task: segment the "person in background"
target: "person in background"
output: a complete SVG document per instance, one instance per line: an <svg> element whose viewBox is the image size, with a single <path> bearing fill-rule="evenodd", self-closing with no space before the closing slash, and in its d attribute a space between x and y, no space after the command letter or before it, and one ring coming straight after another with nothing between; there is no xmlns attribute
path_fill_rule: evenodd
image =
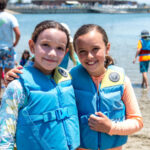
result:
<svg viewBox="0 0 150 150"><path fill-rule="evenodd" d="M28 50L24 50L24 51L21 57L20 64L22 66L24 66L26 64L30 57L30 52Z"/></svg>
<svg viewBox="0 0 150 150"><path fill-rule="evenodd" d="M29 60L27 62L25 66L33 66L34 64L34 60L35 60L34 56L31 56Z"/></svg>
<svg viewBox="0 0 150 150"><path fill-rule="evenodd" d="M14 67L15 63L14 58L14 47L17 45L20 38L20 34L18 22L16 18L11 14L7 12L4 12L5 9L7 5L7 0L0 0L0 95L1 93L1 82L3 71L3 69L5 74L9 70ZM15 39L14 41L13 35L13 31L15 34Z"/></svg>
<svg viewBox="0 0 150 150"><path fill-rule="evenodd" d="M117 66L113 65L113 59L108 55L110 50L110 44L106 33L104 29L98 25L92 24L87 24L80 27L75 34L73 43L75 50L82 65L75 67L71 70L72 82L75 92L76 100L78 111L80 126L81 144L79 150L99 150L122 150L123 145L127 142L128 135L132 134L140 130L143 126L143 122L135 94L132 87L131 83L129 79L125 74L124 69Z"/></svg>
<svg viewBox="0 0 150 150"><path fill-rule="evenodd" d="M65 55L65 51L69 46L69 35L66 29L59 23L54 21L47 20L40 23L36 26L31 39L29 42L30 51L35 55L34 66L24 67L23 72L18 80L12 81L7 87L2 99L2 103L0 109L0 149L10 150L14 150L14 144L16 141L17 150L52 150L50 149L59 150L74 150L80 145L78 116L74 92L71 82L71 77L68 71L62 68L58 67Z"/></svg>
<svg viewBox="0 0 150 150"><path fill-rule="evenodd" d="M150 54L150 36L148 31L147 30L143 30L141 33L141 38L138 42L137 51L134 59L133 62L134 63L136 62L136 58L139 56L140 67L140 71L142 74L142 82L141 87L148 89L148 80L147 73L149 68Z"/></svg>
<svg viewBox="0 0 150 150"><path fill-rule="evenodd" d="M67 30L70 36L70 40L69 47L66 52L65 56L63 60L59 66L64 68L67 69L69 64L69 59L72 61L74 66L81 64L80 63L78 57L74 51L73 42L72 44L73 40L70 34L70 30L67 24L63 23L61 23Z"/></svg>

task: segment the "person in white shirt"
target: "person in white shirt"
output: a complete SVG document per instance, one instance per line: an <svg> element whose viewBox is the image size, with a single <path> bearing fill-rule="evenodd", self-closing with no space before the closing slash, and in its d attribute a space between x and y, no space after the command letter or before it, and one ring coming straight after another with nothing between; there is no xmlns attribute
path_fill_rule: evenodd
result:
<svg viewBox="0 0 150 150"><path fill-rule="evenodd" d="M15 52L14 51L14 47L17 45L20 38L20 36L19 25L17 19L11 14L7 12L4 12L5 9L7 5L7 0L0 0L0 95L1 93L1 82L3 73L5 73L10 70L10 69L14 67L15 63L14 56ZM13 37L13 31L15 34L15 40Z"/></svg>

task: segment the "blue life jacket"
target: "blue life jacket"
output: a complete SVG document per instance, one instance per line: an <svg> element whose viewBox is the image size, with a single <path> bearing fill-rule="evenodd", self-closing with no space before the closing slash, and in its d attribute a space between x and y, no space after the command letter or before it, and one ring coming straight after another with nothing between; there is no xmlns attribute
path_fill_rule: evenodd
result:
<svg viewBox="0 0 150 150"><path fill-rule="evenodd" d="M79 65L71 70L72 80L76 98L78 111L79 115L80 131L81 139L81 143L80 147L88 149L97 150L100 148L100 150L103 150L117 147L122 145L125 144L127 140L127 136L121 136L115 135L111 136L105 133L97 132L93 130L92 131L88 125L88 119L90 115L100 111L106 115L109 118L114 121L123 121L125 118L125 106L121 98L123 94L124 88L124 73L123 69L112 65L108 68L104 78L103 79L100 84L98 91L98 93L95 85L87 71L84 69L82 65Z"/></svg>
<svg viewBox="0 0 150 150"><path fill-rule="evenodd" d="M141 41L142 45L142 49L140 50L149 50L150 52L150 39L143 39L142 37Z"/></svg>
<svg viewBox="0 0 150 150"><path fill-rule="evenodd" d="M17 125L16 138L17 150L74 150L80 145L79 132L78 116L75 99L74 92L71 82L71 78L70 74L61 68L57 68L54 72L53 77L49 78L37 69L33 67L26 67L21 75L19 80L24 88L27 95L28 99L24 107L19 110Z"/></svg>

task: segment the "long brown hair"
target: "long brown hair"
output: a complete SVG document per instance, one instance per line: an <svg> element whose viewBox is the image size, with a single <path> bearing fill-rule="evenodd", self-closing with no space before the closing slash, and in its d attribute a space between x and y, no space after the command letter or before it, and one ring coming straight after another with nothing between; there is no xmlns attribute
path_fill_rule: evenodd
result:
<svg viewBox="0 0 150 150"><path fill-rule="evenodd" d="M72 61L75 66L77 63L77 62L74 56L75 50L74 52L74 47L72 42L70 42L69 47L69 54Z"/></svg>
<svg viewBox="0 0 150 150"><path fill-rule="evenodd" d="M65 27L69 34L70 41L69 46L69 48L67 52L66 53L68 52L69 53L69 57L70 57L74 65L76 65L76 60L74 56L74 52L75 54L73 45L72 41L71 32L69 26L65 23L61 23L62 26Z"/></svg>

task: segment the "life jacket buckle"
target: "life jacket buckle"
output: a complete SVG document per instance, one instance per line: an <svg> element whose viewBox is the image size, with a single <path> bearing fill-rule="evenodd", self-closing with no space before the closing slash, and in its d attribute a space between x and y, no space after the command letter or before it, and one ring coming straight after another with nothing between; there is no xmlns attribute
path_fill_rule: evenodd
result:
<svg viewBox="0 0 150 150"><path fill-rule="evenodd" d="M64 120L64 119L69 117L67 109L60 108L61 109L57 109L55 112L57 120L58 120L61 121L59 120Z"/></svg>
<svg viewBox="0 0 150 150"><path fill-rule="evenodd" d="M54 120L52 116L52 110L51 112L47 112L43 114L43 118L44 122L53 121Z"/></svg>

